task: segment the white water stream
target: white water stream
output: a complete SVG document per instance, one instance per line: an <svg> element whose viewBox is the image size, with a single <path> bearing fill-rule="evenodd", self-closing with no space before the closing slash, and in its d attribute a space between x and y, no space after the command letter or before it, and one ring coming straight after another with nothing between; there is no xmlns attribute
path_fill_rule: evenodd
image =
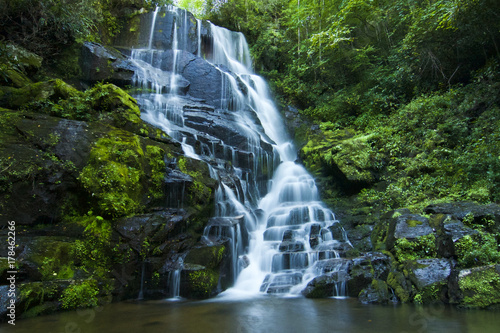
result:
<svg viewBox="0 0 500 333"><path fill-rule="evenodd" d="M142 118L162 130L181 143L186 156L209 162L212 177L221 183L216 192L216 216L229 218L242 217L248 232L247 247L243 246L244 241L239 224L231 231L232 242L234 286L222 295L236 298L263 293L298 294L316 275L333 274L343 269L341 261L334 261L349 242L344 232L339 239L334 239L332 229L343 230L333 214L320 200L314 180L302 166L296 162L296 150L286 131L284 123L273 101L266 83L261 77L253 73L249 49L243 35L210 24L211 44L202 48L201 21L196 19L196 56L206 59L222 75L220 101L213 111L214 115L230 115L235 131L246 138L244 144L235 147L200 130L186 125L185 109L189 98L198 96L184 96L179 89L182 78L178 65L179 54L187 49L189 20L187 11L173 7L165 7L166 14L174 16L172 50L159 50L154 48L153 35L158 32L158 8L152 16L148 48L132 50L132 58L141 69L134 77L134 82L137 87L143 88L143 92L135 96L141 106ZM216 147L223 147L223 158L231 163L233 173L239 177L241 189L221 178L220 171L226 163L216 152ZM242 151L249 157L250 166L243 168L238 157ZM162 68L166 55L173 57L171 68ZM205 233L207 241L215 232L208 227ZM272 146L272 151L263 149L262 143ZM343 296L340 286L335 296ZM193 142L197 142L199 148L195 149ZM204 54L204 48L211 51Z"/></svg>

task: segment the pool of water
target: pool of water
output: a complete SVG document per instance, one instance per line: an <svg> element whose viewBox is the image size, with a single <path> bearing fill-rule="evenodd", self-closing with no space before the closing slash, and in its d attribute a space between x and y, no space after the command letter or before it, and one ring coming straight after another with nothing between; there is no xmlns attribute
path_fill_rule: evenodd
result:
<svg viewBox="0 0 500 333"><path fill-rule="evenodd" d="M243 300L173 301L169 300L119 303L83 310L63 312L58 314L23 320L16 320L16 325L0 324L0 332L38 332L71 333L100 332L204 332L369 332L477 332L486 333L500 331L500 311L472 310L463 310L443 305L436 305L421 307L410 305L362 305L355 299L319 299L263 297Z"/></svg>

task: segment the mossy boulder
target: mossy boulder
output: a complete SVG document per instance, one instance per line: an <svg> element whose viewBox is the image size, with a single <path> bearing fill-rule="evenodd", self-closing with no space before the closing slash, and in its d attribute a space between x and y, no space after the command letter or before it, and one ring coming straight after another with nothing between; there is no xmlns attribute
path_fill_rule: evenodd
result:
<svg viewBox="0 0 500 333"><path fill-rule="evenodd" d="M62 281L32 282L19 284L16 308L19 309L20 315L23 318L28 318L51 313L61 309L61 304L59 299L64 289L70 285L70 280L64 280Z"/></svg>
<svg viewBox="0 0 500 333"><path fill-rule="evenodd" d="M386 281L388 286L393 290L396 296L401 302L406 303L411 301L413 292L411 282L406 278L402 272L398 271L391 271L388 276Z"/></svg>
<svg viewBox="0 0 500 333"><path fill-rule="evenodd" d="M28 76L24 73L16 69L4 64L0 64L0 69L2 73L3 81L4 79L6 84L3 85L10 86L16 88L21 88L27 85L32 83L32 80L28 78Z"/></svg>
<svg viewBox="0 0 500 333"><path fill-rule="evenodd" d="M80 93L60 79L50 80L51 81L32 83L26 83L20 88L0 86L0 105L12 109L17 109L30 103L39 102L47 100L57 101L62 98L63 99L75 96Z"/></svg>
<svg viewBox="0 0 500 333"><path fill-rule="evenodd" d="M361 303L368 304L386 304L390 302L396 302L396 300L390 291L386 282L378 279L373 279L371 285L361 291L358 298Z"/></svg>
<svg viewBox="0 0 500 333"><path fill-rule="evenodd" d="M91 197L95 198L97 204L99 208L98 213L103 216L109 216L116 217L129 215L138 212L142 210L142 194L144 178L144 152L141 146L139 138L129 132L118 130L113 130L105 137L98 140L94 145L90 153L89 162L83 169L79 177L80 181Z"/></svg>
<svg viewBox="0 0 500 333"><path fill-rule="evenodd" d="M21 88L32 83L31 76L36 73L41 66L42 62L42 58L35 54L26 50L19 46L12 44L0 44L0 80L4 86L8 86L16 88Z"/></svg>
<svg viewBox="0 0 500 333"><path fill-rule="evenodd" d="M5 49L7 56L7 61L14 62L17 66L21 67L24 71L30 74L34 74L41 68L43 59L42 57L19 46L14 44L8 43L10 44L5 45Z"/></svg>
<svg viewBox="0 0 500 333"><path fill-rule="evenodd" d="M433 233L433 229L430 227L429 222L427 218L420 215L414 214L400 214L402 215L395 214L389 221L387 238L386 243L387 249L392 249L394 246L397 240L403 239L412 240L416 239L419 237L428 235Z"/></svg>
<svg viewBox="0 0 500 333"><path fill-rule="evenodd" d="M470 269L460 270L457 277L457 281L458 291L455 291L455 295L460 295L461 297L453 299L453 301L465 307L472 308L485 308L500 304L500 265L491 265L487 266L483 266Z"/></svg>
<svg viewBox="0 0 500 333"><path fill-rule="evenodd" d="M225 289L229 287L229 284L232 280L231 264L231 260L227 246L229 246L229 241L222 244L211 246L206 246L192 249L185 258L185 263L181 275L181 284L180 295L189 298L207 298L215 295Z"/></svg>
<svg viewBox="0 0 500 333"><path fill-rule="evenodd" d="M73 249L73 242L66 239L55 237L47 237L41 236L32 240L24 247L24 251L20 254L18 259L22 270L27 270L31 279L44 281L73 279L76 269L75 267ZM32 271L29 270L36 270L36 272Z"/></svg>
<svg viewBox="0 0 500 333"><path fill-rule="evenodd" d="M349 296L357 297L361 291L369 286L373 279L386 280L390 270L391 261L388 256L377 252L370 252L361 257L352 259L352 263L349 267L349 279L347 282Z"/></svg>
<svg viewBox="0 0 500 333"><path fill-rule="evenodd" d="M326 174L335 179L335 183L347 194L357 193L362 189L374 184L378 178L378 169L384 156L373 148L374 135L360 135L350 130L346 129L344 130L329 131L325 130L319 135L314 136L301 150L300 154L307 167L314 172Z"/></svg>
<svg viewBox="0 0 500 333"><path fill-rule="evenodd" d="M325 298L335 296L343 296L341 295L337 295L337 287L346 281L347 276L341 276L337 275L321 275L316 277L308 283L307 287L301 292L306 298Z"/></svg>

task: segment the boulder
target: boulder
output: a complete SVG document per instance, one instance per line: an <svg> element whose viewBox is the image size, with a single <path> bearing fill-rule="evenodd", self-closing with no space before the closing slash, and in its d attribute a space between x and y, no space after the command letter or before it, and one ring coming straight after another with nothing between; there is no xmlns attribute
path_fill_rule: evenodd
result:
<svg viewBox="0 0 500 333"><path fill-rule="evenodd" d="M229 241L218 245L198 247L190 250L184 261L184 266L181 273L180 288L180 296L190 298L196 298L201 299L213 296L225 289L233 282L232 267L232 261L230 257Z"/></svg>
<svg viewBox="0 0 500 333"><path fill-rule="evenodd" d="M427 218L420 215L412 214L402 214L391 219L389 223L388 232L386 243L387 249L392 249L394 245L396 240L400 239L405 238L411 241L423 236L430 234L434 232L429 224L429 220Z"/></svg>
<svg viewBox="0 0 500 333"><path fill-rule="evenodd" d="M483 225L493 232L500 232L500 205L494 203L485 205L483 205L471 202L454 202L450 203L445 203L429 205L423 210L427 214L451 214L454 218L464 222L464 219L469 219L471 220L466 222L479 225Z"/></svg>
<svg viewBox="0 0 500 333"><path fill-rule="evenodd" d="M391 292L390 292L386 282L376 279L372 281L370 286L366 288L361 291L358 297L359 301L364 304L386 304L389 302L397 302L397 300Z"/></svg>
<svg viewBox="0 0 500 333"><path fill-rule="evenodd" d="M365 253L364 257L353 258L349 267L348 293L350 297L357 297L361 291L369 286L373 279L386 280L390 270L390 258L386 255L376 252Z"/></svg>
<svg viewBox="0 0 500 333"><path fill-rule="evenodd" d="M119 86L124 86L130 84L135 71L137 71L137 67L129 60L117 50L110 47L106 47L94 42L84 42L82 46L80 61L80 65L82 72L82 79L89 84L92 84L103 81L115 84Z"/></svg>
<svg viewBox="0 0 500 333"><path fill-rule="evenodd" d="M450 302L469 308L485 308L500 305L500 265L489 265L487 266L482 266L469 269L458 270L453 274L453 278L449 285Z"/></svg>
<svg viewBox="0 0 500 333"><path fill-rule="evenodd" d="M58 79L54 80L50 80L45 82L29 83L23 84L21 88L2 86L0 86L0 106L12 109L18 109L23 106L30 103L43 101L49 99L55 102L62 98L63 99L75 96L79 94L79 92L61 80Z"/></svg>
<svg viewBox="0 0 500 333"><path fill-rule="evenodd" d="M451 271L453 267L452 263L446 259L419 259L412 263L408 263L413 269L410 270L410 279L415 286L420 290L431 285L440 284L447 284L448 278L450 277Z"/></svg>

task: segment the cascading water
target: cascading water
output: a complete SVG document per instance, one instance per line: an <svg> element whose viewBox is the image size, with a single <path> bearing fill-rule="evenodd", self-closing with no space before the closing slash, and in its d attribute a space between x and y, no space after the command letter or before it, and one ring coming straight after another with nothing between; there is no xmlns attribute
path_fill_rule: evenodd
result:
<svg viewBox="0 0 500 333"><path fill-rule="evenodd" d="M156 11L152 14L148 47L133 50L131 57L139 69L135 74L133 83L143 91L135 96L141 107L143 119L163 130L182 145L186 157L207 161L212 177L218 181L215 215L205 230L204 241L209 244L227 238L233 260L232 274L234 285L232 292L244 291L248 293L299 293L316 275L337 274L346 268L338 258L349 242L333 213L320 201L314 180L301 165L296 163L296 150L286 132L284 124L271 98L265 81L253 73L248 46L243 35L211 24L190 18L185 10L169 6ZM171 16L171 41L168 47L159 48L154 37L164 32L165 27L156 27L159 11ZM341 287L339 283L337 295L341 295Z"/></svg>

